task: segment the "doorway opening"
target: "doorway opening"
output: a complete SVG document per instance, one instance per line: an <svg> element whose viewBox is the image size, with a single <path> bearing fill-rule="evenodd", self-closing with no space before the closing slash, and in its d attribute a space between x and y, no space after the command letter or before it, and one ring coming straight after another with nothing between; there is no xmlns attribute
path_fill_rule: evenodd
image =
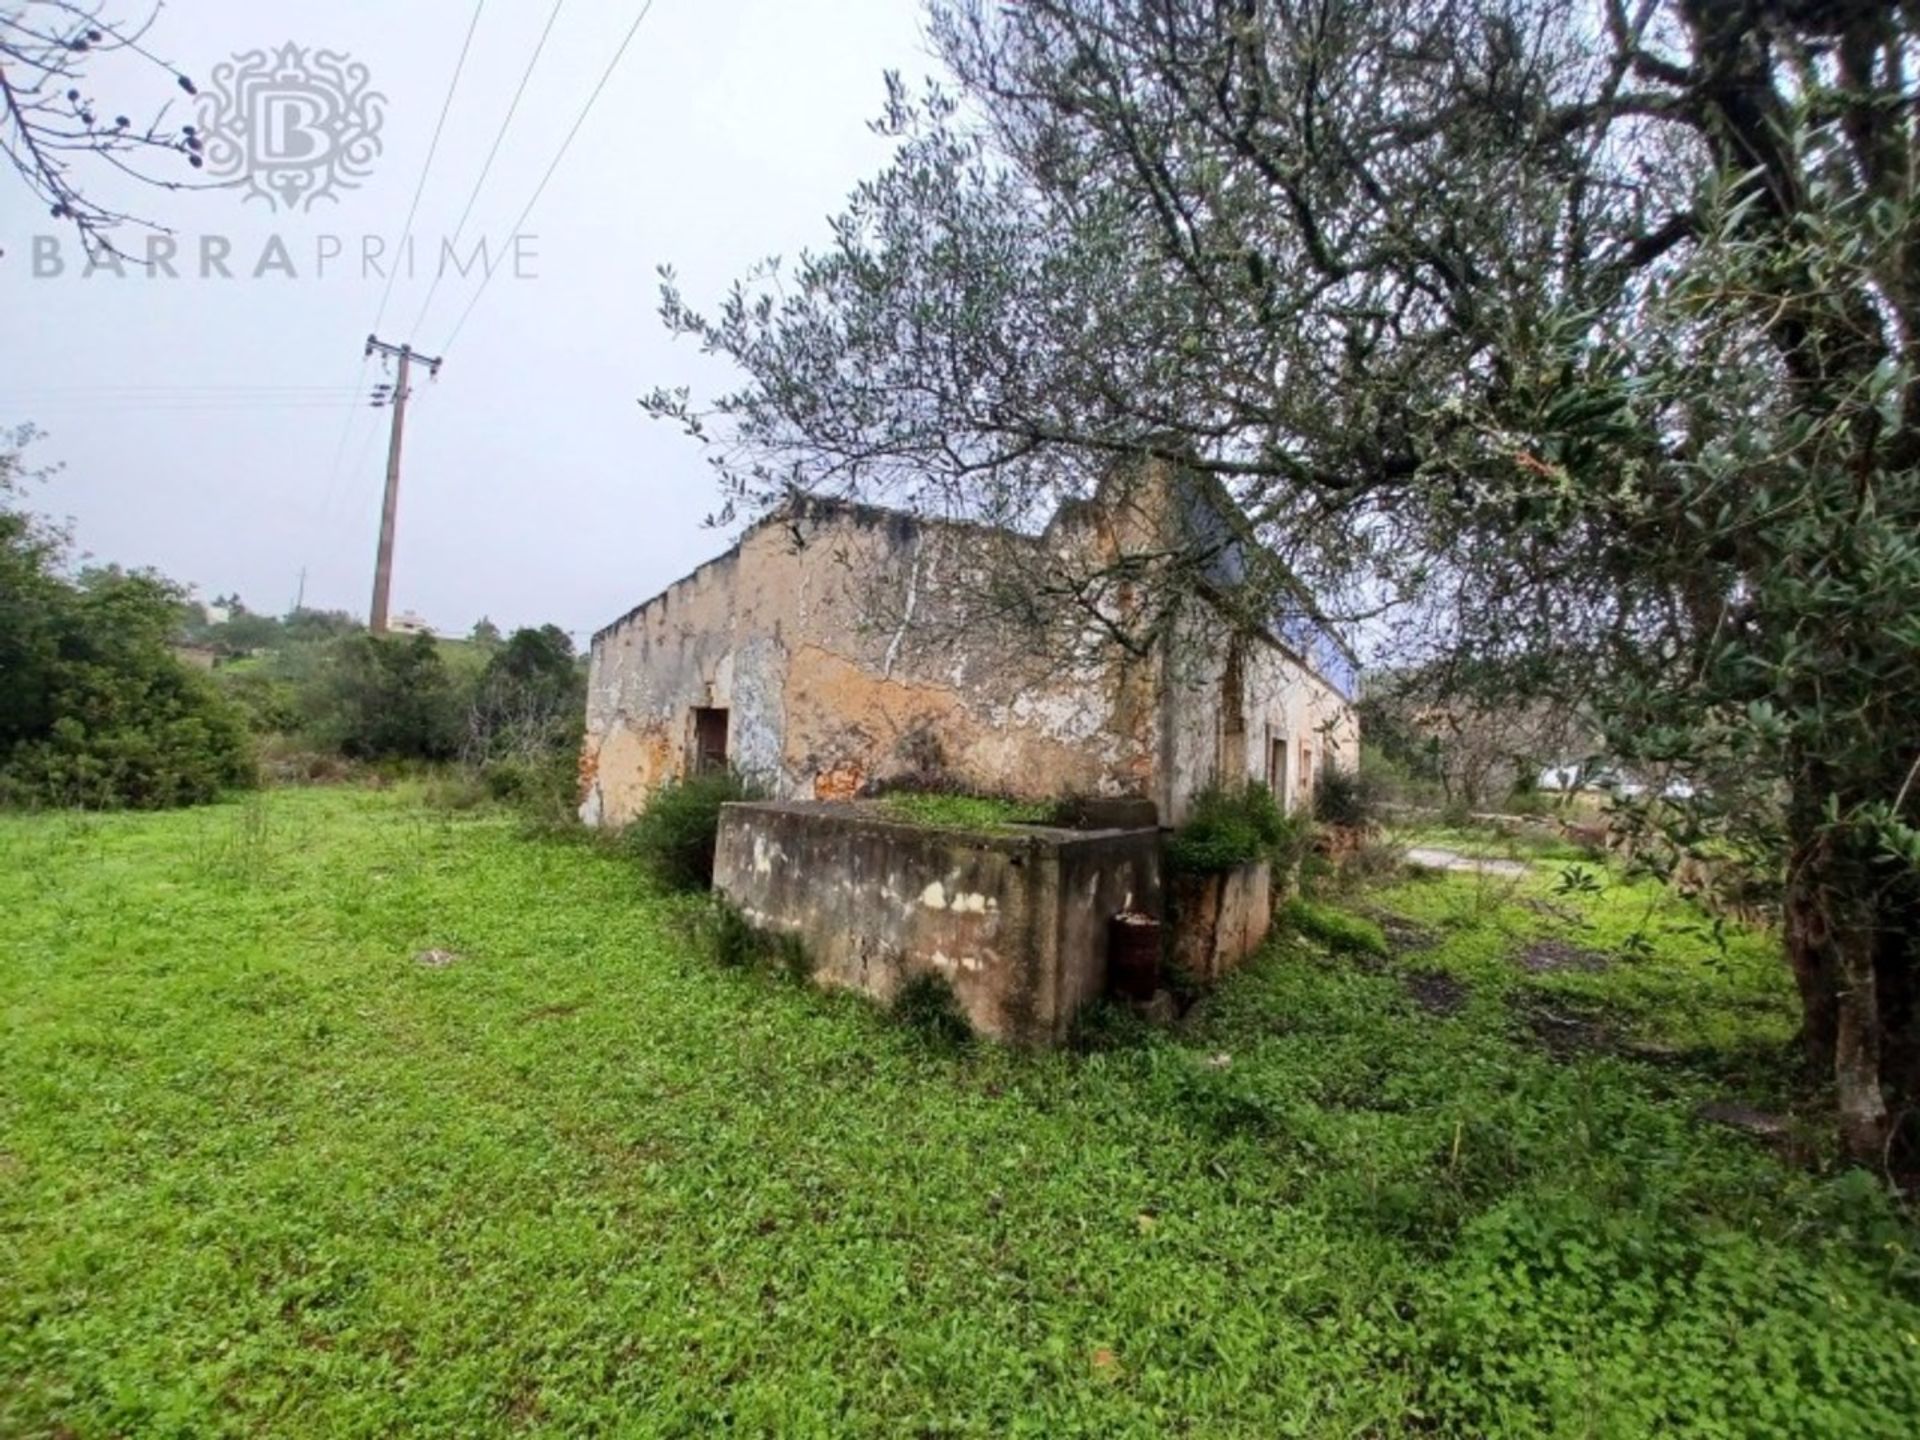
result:
<svg viewBox="0 0 1920 1440"><path fill-rule="evenodd" d="M709 707L696 707L693 711L693 767L696 774L726 770L729 764L728 749L729 712L726 708Z"/></svg>

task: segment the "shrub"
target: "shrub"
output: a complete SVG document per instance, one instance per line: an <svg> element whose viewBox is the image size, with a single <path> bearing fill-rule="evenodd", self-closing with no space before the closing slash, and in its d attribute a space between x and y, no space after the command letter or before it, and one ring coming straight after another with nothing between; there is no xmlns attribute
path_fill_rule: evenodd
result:
<svg viewBox="0 0 1920 1440"><path fill-rule="evenodd" d="M252 745L243 716L224 700L206 676L183 665L168 648L182 601L179 589L158 576L109 569L90 571L71 581L51 570L56 553L7 511L0 510L0 579L6 582L0 608L0 656L7 657L0 706L0 802L36 806L151 809L201 803L258 781Z"/></svg>
<svg viewBox="0 0 1920 1440"><path fill-rule="evenodd" d="M578 823L579 779L577 750L567 749L529 757L513 757L491 760L480 767L479 776L491 797L513 808L529 826L542 831L572 830Z"/></svg>
<svg viewBox="0 0 1920 1440"><path fill-rule="evenodd" d="M1239 787L1210 786L1196 795L1188 821L1177 830L1167 846L1168 862L1175 871L1190 873L1217 873L1265 858L1275 861L1277 867L1291 868L1305 831L1303 824L1284 815L1267 787L1254 781Z"/></svg>
<svg viewBox="0 0 1920 1440"><path fill-rule="evenodd" d="M457 813L472 811L487 803L491 794L482 777L471 771L455 767L445 767L425 776L421 786L421 799L429 809Z"/></svg>
<svg viewBox="0 0 1920 1440"><path fill-rule="evenodd" d="M303 695L303 708L317 740L353 759L443 760L452 758L460 748L462 709L457 688L431 636L421 635L403 638L359 634L340 641Z"/></svg>
<svg viewBox="0 0 1920 1440"><path fill-rule="evenodd" d="M932 1043L945 1047L961 1047L973 1039L973 1030L960 1007L950 983L940 974L923 971L906 980L895 994L891 1008L893 1016L901 1023Z"/></svg>
<svg viewBox="0 0 1920 1440"><path fill-rule="evenodd" d="M1281 912L1281 920L1297 933L1321 944L1336 953L1365 955L1386 958L1390 952L1384 933L1375 922L1329 907L1298 899L1288 903Z"/></svg>
<svg viewBox="0 0 1920 1440"><path fill-rule="evenodd" d="M215 683L227 700L244 716L249 727L256 735L267 736L293 733L301 723L298 685L250 660L226 666L214 672Z"/></svg>
<svg viewBox="0 0 1920 1440"><path fill-rule="evenodd" d="M551 754L577 755L584 723L585 677L566 633L551 625L519 629L490 655L475 685L466 718L465 758L473 765L505 760L536 762Z"/></svg>
<svg viewBox="0 0 1920 1440"><path fill-rule="evenodd" d="M644 870L662 885L670 889L701 890L711 886L720 809L724 804L760 798L759 790L733 771L715 771L671 781L654 793L642 815L627 828L623 840Z"/></svg>
<svg viewBox="0 0 1920 1440"><path fill-rule="evenodd" d="M1365 770L1328 766L1321 769L1315 781L1313 806L1316 819L1326 825L1352 829L1367 829L1377 824L1383 798L1380 786L1374 774Z"/></svg>
<svg viewBox="0 0 1920 1440"><path fill-rule="evenodd" d="M1398 877L1405 863L1406 849L1403 845L1380 840L1371 840L1362 844L1347 856L1340 868L1341 878L1350 883L1362 885L1387 881Z"/></svg>
<svg viewBox="0 0 1920 1440"><path fill-rule="evenodd" d="M714 897L707 932L714 959L725 968L746 969L765 963L771 965L787 978L797 983L811 981L816 963L801 937L790 932L765 930L754 927L737 908L721 897Z"/></svg>
<svg viewBox="0 0 1920 1440"><path fill-rule="evenodd" d="M1374 741L1374 732L1366 729L1363 721L1363 733L1368 739L1360 754L1360 771L1374 787L1379 804L1398 804L1426 809L1437 809L1444 801L1444 793L1437 780L1417 770L1398 754L1392 753Z"/></svg>

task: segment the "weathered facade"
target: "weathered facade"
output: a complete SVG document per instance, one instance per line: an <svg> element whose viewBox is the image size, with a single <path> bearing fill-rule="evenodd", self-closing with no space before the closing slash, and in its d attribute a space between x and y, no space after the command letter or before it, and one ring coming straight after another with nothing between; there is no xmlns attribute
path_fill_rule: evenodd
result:
<svg viewBox="0 0 1920 1440"><path fill-rule="evenodd" d="M969 1025L982 1034L1037 1047L1062 1043L1079 1008L1105 991L1109 915L1134 909L1157 915L1162 907L1158 829L1079 831L1027 826L988 833L909 825L867 806L785 803L727 805L722 812L715 857L715 888L755 927L798 939L819 983L858 991L889 1003L908 979L927 973L945 979Z"/></svg>
<svg viewBox="0 0 1920 1440"><path fill-rule="evenodd" d="M1289 643L1273 632L1231 627L1209 602L1197 598L1177 640L1165 639L1146 653L1095 643L1046 654L956 605L955 572L985 545L1031 547L1035 559L1126 554L1169 522L1172 489L1162 480L1149 496L1068 506L1038 535L1023 537L862 507L811 501L756 525L735 546L594 636L582 773L583 819L616 827L635 817L658 786L704 766L731 765L783 800L847 799L892 784L928 781L1014 797L1137 796L1154 800L1164 824L1182 819L1194 794L1212 780L1265 779L1291 809L1309 795L1318 767L1357 760L1351 657L1321 633Z"/></svg>

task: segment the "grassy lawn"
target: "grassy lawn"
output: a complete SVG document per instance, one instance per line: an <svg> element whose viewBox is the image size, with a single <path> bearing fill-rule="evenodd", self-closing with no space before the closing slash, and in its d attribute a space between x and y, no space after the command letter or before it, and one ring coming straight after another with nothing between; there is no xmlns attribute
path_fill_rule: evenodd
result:
<svg viewBox="0 0 1920 1440"><path fill-rule="evenodd" d="M1092 1053L1040 1056L931 1046L862 1003L708 959L693 904L651 894L615 856L575 843L522 839L504 818L434 813L406 792L286 791L228 807L155 817L0 818L0 1435L1088 1435L1905 1436L1920 1428L1920 1268L1913 1235L1864 1176L1824 1174L1694 1112L1730 1097L1778 1108L1789 1094L1776 1051L1793 1026L1785 980L1765 940L1737 936L1723 954L1689 917L1636 890L1556 897L1553 865L1520 883L1470 875L1407 881L1353 900L1382 919L1396 952L1384 962L1285 940L1163 1037L1112 1020Z"/></svg>

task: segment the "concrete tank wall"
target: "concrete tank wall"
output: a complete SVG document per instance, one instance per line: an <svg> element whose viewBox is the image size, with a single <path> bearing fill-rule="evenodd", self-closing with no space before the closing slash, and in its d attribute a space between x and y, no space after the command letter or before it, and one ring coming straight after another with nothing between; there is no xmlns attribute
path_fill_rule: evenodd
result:
<svg viewBox="0 0 1920 1440"><path fill-rule="evenodd" d="M1076 1010L1105 990L1108 917L1126 908L1159 915L1162 902L1158 830L1080 832L1036 827L980 832L905 824L858 806L793 802L726 806L722 813L715 867L715 890L758 928L799 937L821 983L856 989L886 1003L913 974L934 973L946 978L976 1031L1018 1043L1044 1046L1064 1041Z"/></svg>

